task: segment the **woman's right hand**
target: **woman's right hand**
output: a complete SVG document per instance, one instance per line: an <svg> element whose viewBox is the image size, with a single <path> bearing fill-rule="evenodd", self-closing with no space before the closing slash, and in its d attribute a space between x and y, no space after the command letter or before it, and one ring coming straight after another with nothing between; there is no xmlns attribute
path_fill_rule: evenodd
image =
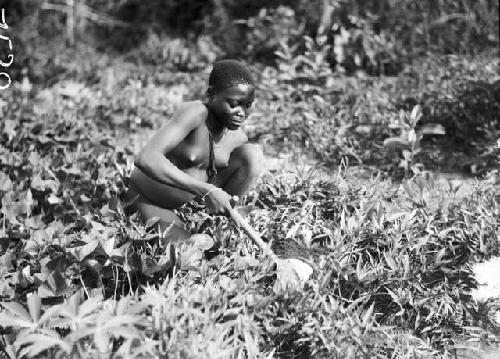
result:
<svg viewBox="0 0 500 359"><path fill-rule="evenodd" d="M208 192L204 197L205 203L209 213L226 215L232 207L232 202L234 202L234 198L222 189L217 187Z"/></svg>

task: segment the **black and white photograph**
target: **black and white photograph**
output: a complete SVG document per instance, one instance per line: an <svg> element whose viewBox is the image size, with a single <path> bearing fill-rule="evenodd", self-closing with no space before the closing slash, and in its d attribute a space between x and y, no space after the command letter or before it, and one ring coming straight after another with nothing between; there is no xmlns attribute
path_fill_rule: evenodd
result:
<svg viewBox="0 0 500 359"><path fill-rule="evenodd" d="M0 359L500 359L500 39L499 0L0 0Z"/></svg>

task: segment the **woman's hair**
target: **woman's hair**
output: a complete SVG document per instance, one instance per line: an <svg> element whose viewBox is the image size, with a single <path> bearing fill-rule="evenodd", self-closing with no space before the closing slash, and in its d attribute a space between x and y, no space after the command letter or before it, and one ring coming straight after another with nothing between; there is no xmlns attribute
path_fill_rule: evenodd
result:
<svg viewBox="0 0 500 359"><path fill-rule="evenodd" d="M209 87L207 93L211 95L232 86L243 84L248 84L253 85L255 84L253 76L249 69L242 63L236 60L226 59L214 63L213 68L209 76L209 82L208 80Z"/></svg>

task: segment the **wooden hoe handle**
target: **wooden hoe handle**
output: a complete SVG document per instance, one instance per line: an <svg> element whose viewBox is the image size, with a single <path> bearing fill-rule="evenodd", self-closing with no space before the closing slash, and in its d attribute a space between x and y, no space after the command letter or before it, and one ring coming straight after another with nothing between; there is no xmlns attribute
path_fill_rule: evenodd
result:
<svg viewBox="0 0 500 359"><path fill-rule="evenodd" d="M274 260L278 259L269 246L263 241L259 235L248 223L234 208L229 209L229 214L232 219L239 227L243 229L246 234L250 237L255 244L259 246L263 253L269 255Z"/></svg>

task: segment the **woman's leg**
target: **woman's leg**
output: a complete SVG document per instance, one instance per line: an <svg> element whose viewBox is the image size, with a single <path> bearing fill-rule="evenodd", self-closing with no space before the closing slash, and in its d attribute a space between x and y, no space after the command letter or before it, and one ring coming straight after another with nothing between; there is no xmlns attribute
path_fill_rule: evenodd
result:
<svg viewBox="0 0 500 359"><path fill-rule="evenodd" d="M245 144L234 149L230 156L228 167L218 170L215 184L223 189L228 193L232 195L236 195L240 196L246 194L254 182L262 172L264 168L264 157L261 146L257 144Z"/></svg>
<svg viewBox="0 0 500 359"><path fill-rule="evenodd" d="M170 240L183 240L189 238L191 234L185 229L182 221L172 210L193 199L194 195L190 193L158 182L149 177L135 167L131 175L129 189L126 195L126 202L133 202L129 205L131 209L138 211L144 221L155 217L159 218L159 222L160 230L163 232L172 225L165 237Z"/></svg>
<svg viewBox="0 0 500 359"><path fill-rule="evenodd" d="M137 210L145 221L152 218L156 217L160 220L156 224L162 233L169 229L165 235L165 239L168 241L182 241L189 238L192 235L184 228L184 224L180 218L171 210L157 206L135 191L131 189L128 194L132 195L136 194L137 198L132 205L135 210Z"/></svg>
<svg viewBox="0 0 500 359"><path fill-rule="evenodd" d="M159 224L162 231L174 224L167 234L167 239L180 240L189 238L191 234L185 230L183 222L172 210L193 199L195 195L191 193L169 186L160 183L152 179L136 168L132 171L130 188L126 196L127 201L135 200L129 206L138 211L144 220L155 217L159 217ZM257 177L262 173L264 157L261 146L256 144L245 144L233 150L227 167L219 169L214 184L232 195L240 196L246 194ZM140 193L137 187L141 187Z"/></svg>
<svg viewBox="0 0 500 359"><path fill-rule="evenodd" d="M130 179L130 188L132 188L143 196L150 202L160 207L168 209L175 209L192 200L196 195L178 188L161 183L153 179L137 168L135 168L132 172Z"/></svg>

